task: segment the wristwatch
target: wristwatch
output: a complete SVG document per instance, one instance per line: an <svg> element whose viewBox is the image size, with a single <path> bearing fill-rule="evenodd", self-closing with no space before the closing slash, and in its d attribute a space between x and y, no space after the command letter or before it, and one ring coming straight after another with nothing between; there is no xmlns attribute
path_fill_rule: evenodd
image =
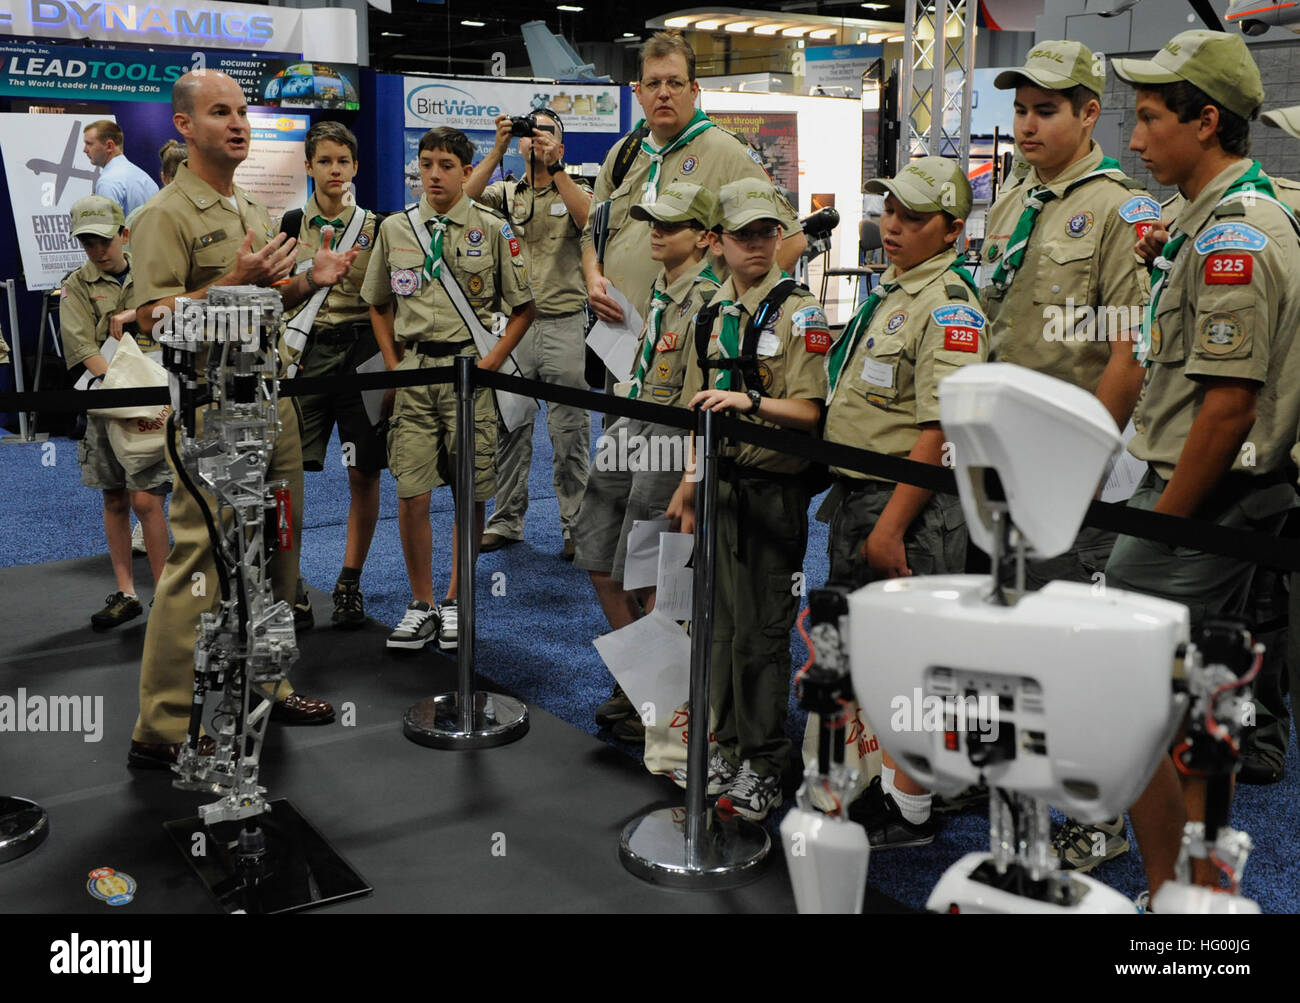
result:
<svg viewBox="0 0 1300 1003"><path fill-rule="evenodd" d="M746 414L753 415L757 412L760 406L762 398L762 394L756 390L751 389L747 391L747 395L750 401L751 405Z"/></svg>
<svg viewBox="0 0 1300 1003"><path fill-rule="evenodd" d="M557 159L553 164L547 165L547 171L553 174L564 172L566 168L566 166L562 159Z"/></svg>

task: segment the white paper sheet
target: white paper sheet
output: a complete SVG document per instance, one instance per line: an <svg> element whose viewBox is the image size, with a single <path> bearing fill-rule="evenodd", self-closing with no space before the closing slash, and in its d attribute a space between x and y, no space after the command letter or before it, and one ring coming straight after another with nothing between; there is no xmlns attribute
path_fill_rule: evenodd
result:
<svg viewBox="0 0 1300 1003"><path fill-rule="evenodd" d="M1147 463L1134 457L1127 449L1127 445L1136 433L1131 420L1126 426L1122 434L1123 448L1108 468L1103 480L1103 488L1100 500L1104 502L1125 502L1130 498L1147 470Z"/></svg>
<svg viewBox="0 0 1300 1003"><path fill-rule="evenodd" d="M636 351L644 321L621 291L610 284L608 294L618 303L624 314L624 320L620 325L598 320L587 336L587 343L602 360L618 382L632 378L636 359Z"/></svg>
<svg viewBox="0 0 1300 1003"><path fill-rule="evenodd" d="M657 585L658 578L660 535L670 530L671 523L667 518L651 520L634 520L627 541L627 551L624 568L623 588L628 591Z"/></svg>
<svg viewBox="0 0 1300 1003"><path fill-rule="evenodd" d="M381 419L381 411L384 394L388 391L382 388L360 391L363 403L369 420L372 425L377 425ZM359 364L356 369L357 373L363 373L384 372L386 368L382 352L378 352L373 356Z"/></svg>
<svg viewBox="0 0 1300 1003"><path fill-rule="evenodd" d="M684 630L670 619L655 610L622 629L596 638L593 643L605 664L648 725L664 720L687 699L689 692L690 658L690 640Z"/></svg>
<svg viewBox="0 0 1300 1003"><path fill-rule="evenodd" d="M655 600L655 611L674 621L690 621L693 616L693 589L694 569L688 566L693 550L694 534L661 532L660 536L657 584Z"/></svg>

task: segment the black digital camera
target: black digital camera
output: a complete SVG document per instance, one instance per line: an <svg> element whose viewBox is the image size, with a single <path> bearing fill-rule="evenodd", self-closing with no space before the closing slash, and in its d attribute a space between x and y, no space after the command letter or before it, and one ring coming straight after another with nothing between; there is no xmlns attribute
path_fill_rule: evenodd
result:
<svg viewBox="0 0 1300 1003"><path fill-rule="evenodd" d="M553 126L539 124L535 114L531 113L526 116L511 116L511 136L518 137L531 137L535 131L541 131L551 133L555 131Z"/></svg>

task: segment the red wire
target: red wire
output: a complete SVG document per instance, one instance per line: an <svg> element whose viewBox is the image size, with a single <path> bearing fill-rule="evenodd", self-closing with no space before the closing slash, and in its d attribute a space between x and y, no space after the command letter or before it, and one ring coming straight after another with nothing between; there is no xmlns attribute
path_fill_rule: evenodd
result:
<svg viewBox="0 0 1300 1003"><path fill-rule="evenodd" d="M805 624L810 616L810 607L804 607L797 618L796 625L800 635L807 646L809 654L807 661L796 674L796 686L802 678L815 662L815 650L811 639L805 628Z"/></svg>

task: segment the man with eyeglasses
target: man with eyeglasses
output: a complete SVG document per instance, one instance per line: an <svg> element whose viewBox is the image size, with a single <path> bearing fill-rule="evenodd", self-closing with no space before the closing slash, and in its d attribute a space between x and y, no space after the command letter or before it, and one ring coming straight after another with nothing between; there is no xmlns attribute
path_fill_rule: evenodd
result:
<svg viewBox="0 0 1300 1003"><path fill-rule="evenodd" d="M537 111L533 135L519 138L519 152L525 163L523 180L487 183L509 148L512 138L512 118L503 114L496 119L497 135L493 149L476 165L463 190L472 199L504 214L522 242L538 313L527 336L513 353L524 377L585 390L585 288L582 281L580 236L590 211L592 192L585 182L570 177L564 168L563 123L552 110ZM562 558L572 561L574 526L587 481L590 447L590 413L582 408L548 403L547 425L553 449L553 477L563 536ZM482 534L480 549L486 553L521 541L528 502L528 480L531 463L533 422L509 432L500 427L496 457L497 485L493 513Z"/></svg>
<svg viewBox="0 0 1300 1003"><path fill-rule="evenodd" d="M624 313L609 293L609 286L618 288L644 317L659 266L645 254L650 224L630 216L633 206L652 204L669 184L680 180L715 191L728 182L746 178L770 181L761 166L752 158L745 143L712 123L695 105L700 86L695 78L695 54L681 34L675 31L656 33L642 48L636 94L645 116L635 131L614 145L601 167L595 183L595 202L610 201L603 262L597 255L591 223L583 233L583 269L590 306L601 320L621 322ZM793 208L778 195L780 219L784 236L776 263L789 272L806 245Z"/></svg>

